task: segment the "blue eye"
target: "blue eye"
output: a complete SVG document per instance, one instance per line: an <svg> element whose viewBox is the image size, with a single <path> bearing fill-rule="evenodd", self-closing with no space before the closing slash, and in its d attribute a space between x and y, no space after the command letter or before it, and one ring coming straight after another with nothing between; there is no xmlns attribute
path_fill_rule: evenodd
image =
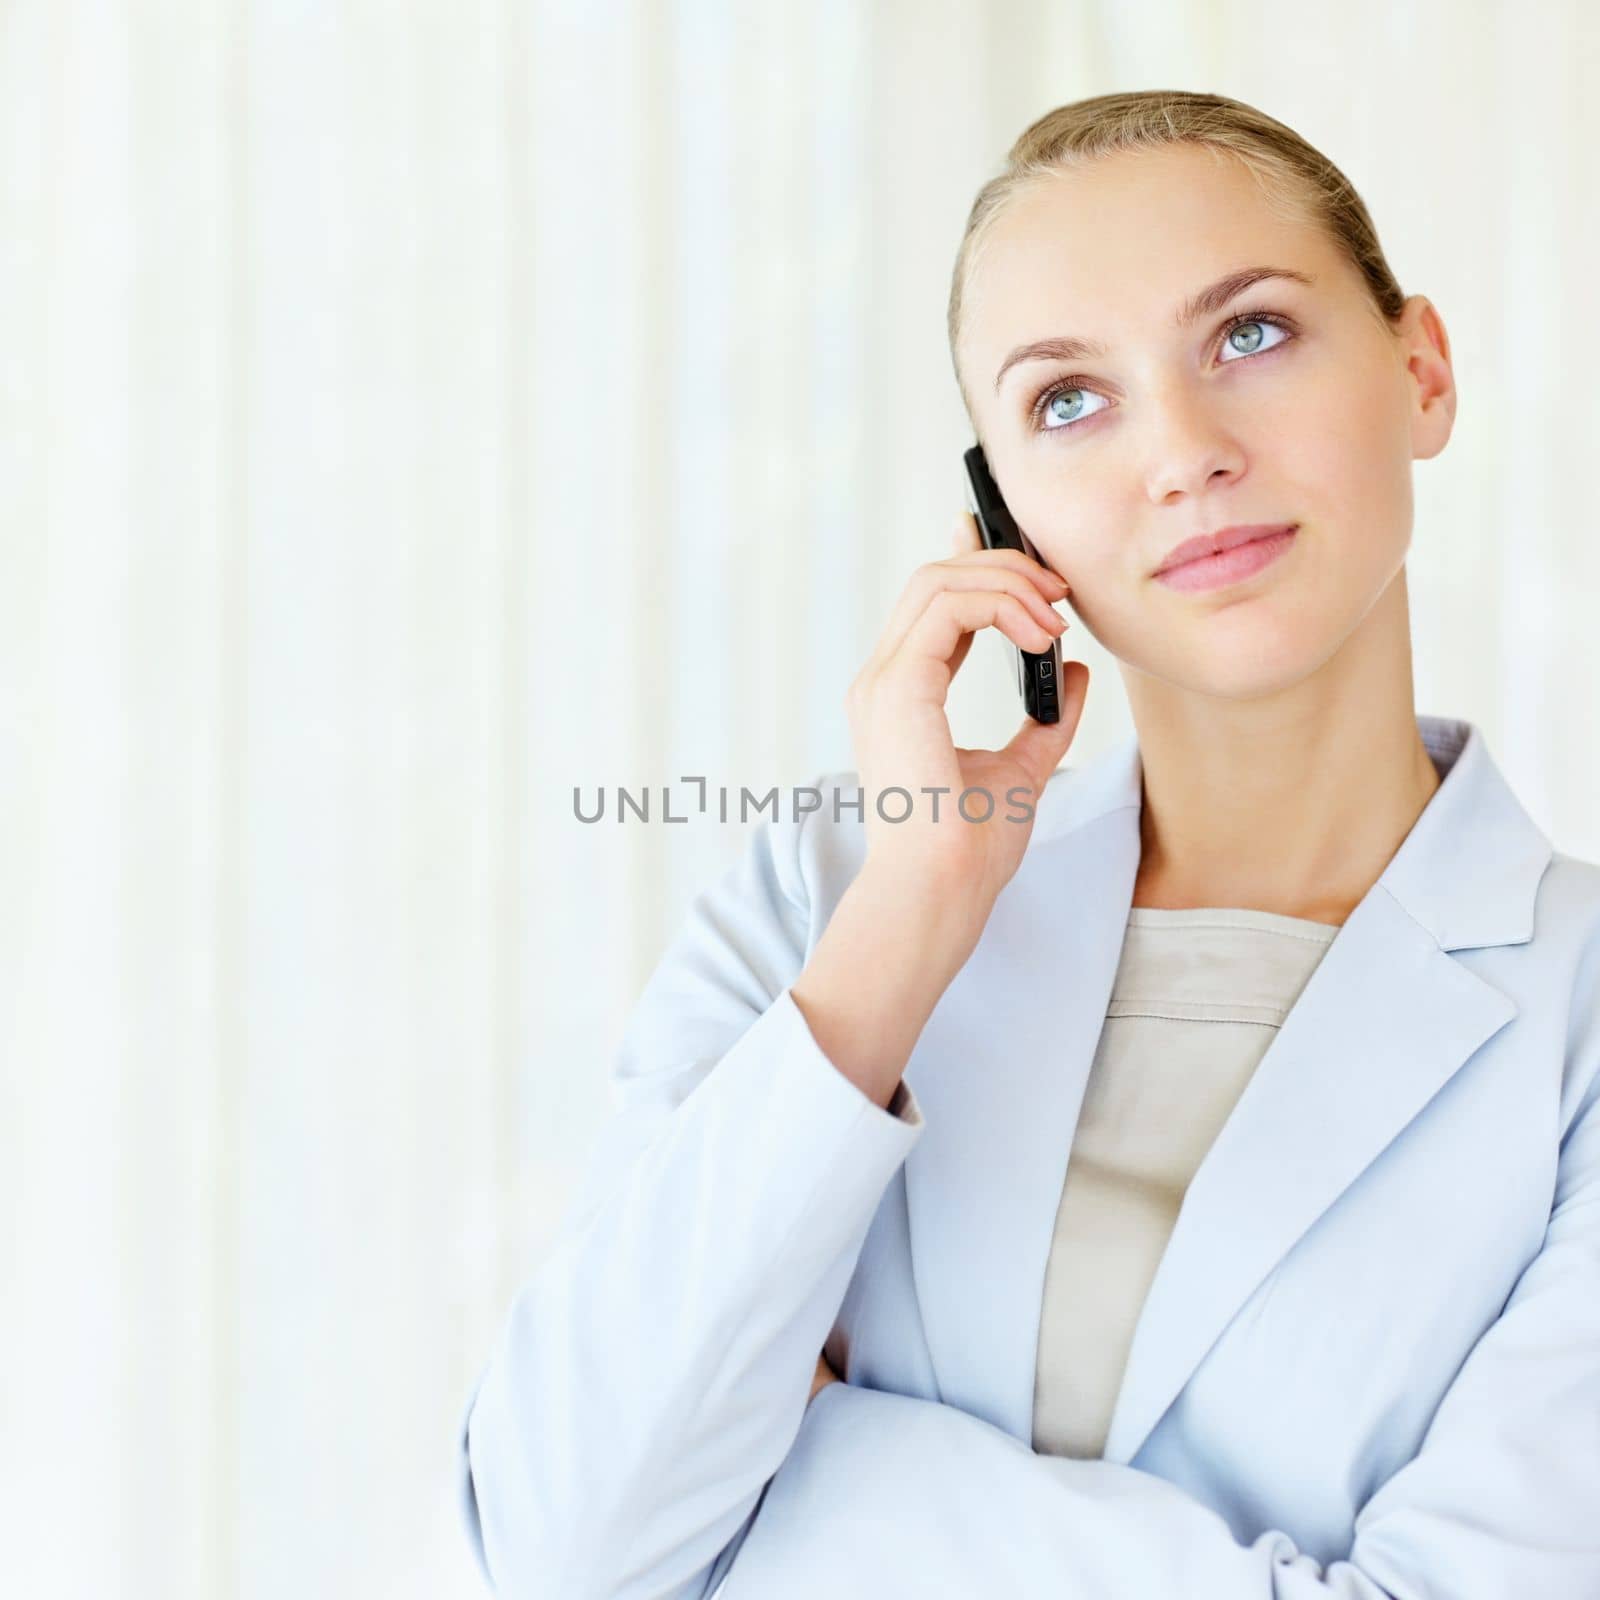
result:
<svg viewBox="0 0 1600 1600"><path fill-rule="evenodd" d="M1053 424L1047 421L1040 424L1042 431L1057 431L1078 421L1085 415L1095 414L1082 410L1083 404L1088 398L1098 398L1108 405L1108 401L1094 391L1079 387L1058 387L1046 391L1038 403L1037 410L1042 417L1054 419ZM1057 402L1065 402L1058 410Z"/></svg>
<svg viewBox="0 0 1600 1600"><path fill-rule="evenodd" d="M1248 355L1257 353L1263 348L1262 343L1264 332L1255 330L1275 329L1285 340L1290 336L1282 323L1256 315L1234 323L1227 332L1223 341L1223 349L1231 349L1238 355ZM1254 332L1254 339L1243 344L1235 343L1237 336ZM1264 347L1270 349L1277 346L1270 344Z"/></svg>
<svg viewBox="0 0 1600 1600"><path fill-rule="evenodd" d="M1048 387L1035 399L1029 414L1033 430L1039 432L1067 432L1097 411L1108 408L1111 402L1097 390L1087 386L1085 378L1073 374ZM1238 358L1267 353L1293 340L1297 335L1289 319L1268 311L1252 311L1237 315L1229 320L1219 334L1223 349L1232 351L1232 357L1222 358L1221 364L1234 364ZM1271 343L1264 343L1265 329L1276 329L1283 337ZM1086 401L1092 397L1103 401L1100 407L1085 409Z"/></svg>

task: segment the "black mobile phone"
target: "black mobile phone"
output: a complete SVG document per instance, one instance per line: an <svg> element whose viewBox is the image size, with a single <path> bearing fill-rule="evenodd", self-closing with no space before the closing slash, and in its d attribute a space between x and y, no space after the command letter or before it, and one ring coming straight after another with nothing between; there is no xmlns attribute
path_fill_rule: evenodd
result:
<svg viewBox="0 0 1600 1600"><path fill-rule="evenodd" d="M981 444L964 451L968 504L974 515L986 549L1013 548L1038 561L1038 553L1018 526L1005 503L989 469ZM1052 639L1047 650L1034 653L1012 645L1017 661L1019 691L1027 714L1043 724L1059 721L1061 697L1061 659L1058 640Z"/></svg>

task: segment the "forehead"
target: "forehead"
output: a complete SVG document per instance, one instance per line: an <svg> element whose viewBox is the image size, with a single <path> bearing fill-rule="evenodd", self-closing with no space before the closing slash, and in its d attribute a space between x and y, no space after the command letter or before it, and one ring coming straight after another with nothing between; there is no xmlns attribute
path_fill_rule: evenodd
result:
<svg viewBox="0 0 1600 1600"><path fill-rule="evenodd" d="M989 387L1000 356L1021 341L1060 335L1105 341L1114 348L1134 338L1175 335L1171 320L1180 303L1198 288L1241 266L1263 263L1301 268L1326 283L1336 272L1335 254L1322 229L1276 213L1250 173L1235 159L1217 159L1204 149L1179 148L1119 153L1076 171L1050 175L1020 192L996 218L979 254L964 314L963 340L982 389Z"/></svg>

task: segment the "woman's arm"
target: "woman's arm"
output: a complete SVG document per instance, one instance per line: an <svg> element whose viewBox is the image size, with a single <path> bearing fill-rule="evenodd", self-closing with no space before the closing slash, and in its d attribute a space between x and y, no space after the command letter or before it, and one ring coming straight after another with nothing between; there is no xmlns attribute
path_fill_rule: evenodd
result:
<svg viewBox="0 0 1600 1600"><path fill-rule="evenodd" d="M1542 1250L1524 1270L1497 1321L1483 1334L1440 1403L1420 1450L1361 1507L1348 1556L1324 1565L1300 1550L1290 1530L1272 1529L1242 1546L1218 1512L1166 1480L1120 1464L1036 1455L1003 1430L948 1405L844 1384L827 1385L811 1406L731 1571L726 1599L805 1597L1048 1595L1054 1600L1332 1600L1593 1600L1600 1595L1600 1071L1600 1038L1591 1030L1586 1094L1562 1141L1557 1189Z"/></svg>
<svg viewBox="0 0 1600 1600"><path fill-rule="evenodd" d="M808 916L798 862L800 824L759 828L741 865L700 896L636 1008L612 1081L621 1104L594 1153L580 1193L548 1254L516 1299L463 1418L458 1469L463 1518L484 1573L501 1593L558 1596L699 1596L719 1554L739 1533L796 1436L819 1349L836 1317L877 1202L923 1127L913 1096L903 1091L895 1115L869 1098L821 1051L788 987L801 972ZM882 912L859 877L833 917L841 938ZM906 959L942 971L937 950L910 939ZM849 1011L824 985L818 999L837 1018ZM903 1063L882 1071L889 1101Z"/></svg>
<svg viewBox="0 0 1600 1600"><path fill-rule="evenodd" d="M921 1132L921 1116L900 1079L932 1007L970 954L1032 831L1009 814L970 821L926 804L913 820L885 818L874 803L886 785L948 797L984 785L1039 793L1075 732L1087 674L1065 683L1060 724L1026 724L1002 752L955 749L944 712L945 693L978 628L996 626L1026 648L1049 643L1067 624L1050 606L1066 586L1018 551L968 551L916 572L848 700L865 791L866 856L817 938L801 866L800 826L760 830L741 870L695 901L687 927L654 975L633 1017L613 1086L622 1103L552 1251L514 1303L495 1354L469 1402L459 1447L462 1513L486 1576L514 1593L686 1600L701 1594L793 1443L806 1406L806 1377L838 1311L882 1193Z"/></svg>

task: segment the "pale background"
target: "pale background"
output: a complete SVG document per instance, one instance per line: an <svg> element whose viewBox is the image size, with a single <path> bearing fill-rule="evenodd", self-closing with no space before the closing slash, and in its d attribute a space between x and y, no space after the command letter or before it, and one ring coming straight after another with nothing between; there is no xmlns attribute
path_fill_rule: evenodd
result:
<svg viewBox="0 0 1600 1600"><path fill-rule="evenodd" d="M1121 87L1212 88L1255 102L1326 149L1365 194L1403 287L1437 302L1453 337L1462 409L1447 453L1420 466L1413 574L1419 708L1477 720L1525 803L1564 850L1600 858L1597 444L1600 22L1586 1L964 3L280 0L0 0L0 1296L0 1592L21 1596L466 1598L480 1592L452 1500L456 1419L515 1290L538 1262L605 1107L604 1074L633 1000L691 896L744 846L736 825L578 826L572 785L793 785L852 762L841 696L913 566L944 551L967 437L943 338L947 278L969 200L1026 122L1061 101ZM956 684L957 739L996 744L1018 721L1006 645L989 633ZM1065 641L1097 674L1074 761L1128 730L1119 679L1080 626Z"/></svg>

